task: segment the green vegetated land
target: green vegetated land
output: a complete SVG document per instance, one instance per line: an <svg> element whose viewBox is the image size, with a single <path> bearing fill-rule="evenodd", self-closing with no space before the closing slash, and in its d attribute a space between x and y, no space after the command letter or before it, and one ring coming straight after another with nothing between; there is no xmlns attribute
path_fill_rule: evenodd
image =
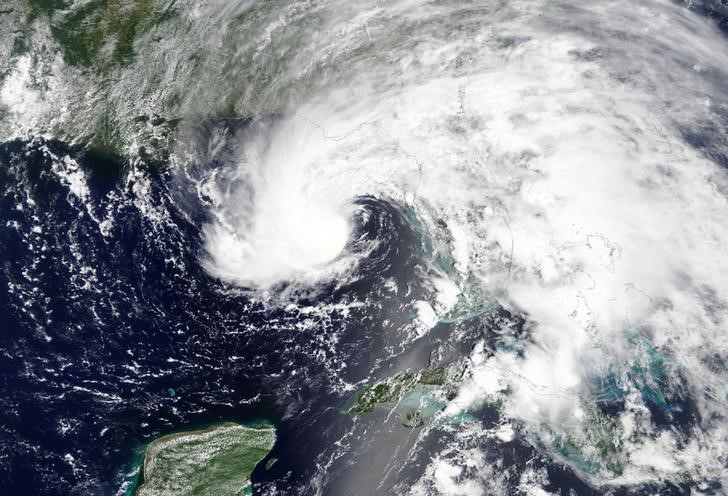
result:
<svg viewBox="0 0 728 496"><path fill-rule="evenodd" d="M456 396L457 387L462 381L465 370L461 367L448 368L438 367L424 369L416 373L408 372L403 372L391 377L368 386L356 393L354 397L343 409L345 413L350 413L359 415L374 411L378 406L390 409L398 415L403 425L414 428L421 426L446 407L447 403Z"/></svg>
<svg viewBox="0 0 728 496"><path fill-rule="evenodd" d="M26 0L28 21L43 16L48 17L52 34L63 51L65 61L72 65L91 67L101 70L108 68L112 65L128 63L134 55L134 41L140 31L165 21L176 13L172 8L156 8L152 0L92 0L70 10L71 3L63 0Z"/></svg>
<svg viewBox="0 0 728 496"><path fill-rule="evenodd" d="M164 495L185 496L234 496L251 493L250 477L254 469L272 449L276 439L274 426L267 424L248 426L231 423L224 423L215 425L203 430L173 434L162 437L154 441L147 447L143 464L143 482L136 491L136 496L160 496Z"/></svg>

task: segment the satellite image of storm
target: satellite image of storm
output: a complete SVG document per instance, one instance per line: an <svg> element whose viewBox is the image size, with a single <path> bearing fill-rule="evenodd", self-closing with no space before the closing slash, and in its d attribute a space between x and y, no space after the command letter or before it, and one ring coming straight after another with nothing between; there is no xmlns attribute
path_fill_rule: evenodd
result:
<svg viewBox="0 0 728 496"><path fill-rule="evenodd" d="M728 0L0 0L0 496L728 496Z"/></svg>

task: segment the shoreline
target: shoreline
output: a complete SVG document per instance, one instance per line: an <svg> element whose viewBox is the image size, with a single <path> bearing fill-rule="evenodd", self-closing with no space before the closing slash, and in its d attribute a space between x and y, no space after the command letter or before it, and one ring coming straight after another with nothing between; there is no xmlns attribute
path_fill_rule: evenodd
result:
<svg viewBox="0 0 728 496"><path fill-rule="evenodd" d="M214 436L228 436L232 434L238 438L238 443L224 447L229 450L248 452L264 449L265 453L258 453L259 456L247 461L236 458L234 462L244 465L240 467L241 487L235 494L244 494L244 489L250 485L250 477L253 471L271 450L276 442L275 425L268 421L262 420L245 424L228 421L219 422L194 430L176 432L164 435L150 441L146 446L143 452L137 475L136 480L126 492L126 496L143 496L147 493L154 494L155 488L150 488L148 484L155 484L155 471L164 473L166 466L157 467L153 464L166 454L185 450L184 445L197 441L201 444L210 443L214 444ZM265 448L258 446L249 439L240 438L240 434L253 434L257 432L271 437ZM208 466L197 466L190 464L188 470L192 476L207 472L208 476L215 471L215 464ZM218 458L217 463L225 462L225 454L220 450L213 456ZM178 473L180 467L174 466ZM236 433L228 432L235 429ZM192 450L187 446L188 451Z"/></svg>

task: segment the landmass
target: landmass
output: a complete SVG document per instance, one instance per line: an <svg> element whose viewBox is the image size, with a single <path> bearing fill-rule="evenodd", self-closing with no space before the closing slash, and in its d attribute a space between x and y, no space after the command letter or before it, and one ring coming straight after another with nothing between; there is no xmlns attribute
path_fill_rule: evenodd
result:
<svg viewBox="0 0 728 496"><path fill-rule="evenodd" d="M403 425L413 428L421 426L446 407L447 403L455 397L458 385L462 382L465 371L465 367L453 367L446 368L442 367L424 369L416 373L410 372L403 372L368 386L358 392L354 396L342 409L344 413L361 414L368 413L379 407L388 408L397 413Z"/></svg>
<svg viewBox="0 0 728 496"><path fill-rule="evenodd" d="M231 423L215 424L203 430L172 434L160 438L150 443L146 450L143 465L143 482L135 492L135 496L235 496L252 494L250 477L254 469L272 449L276 439L274 426L267 424L248 426Z"/></svg>

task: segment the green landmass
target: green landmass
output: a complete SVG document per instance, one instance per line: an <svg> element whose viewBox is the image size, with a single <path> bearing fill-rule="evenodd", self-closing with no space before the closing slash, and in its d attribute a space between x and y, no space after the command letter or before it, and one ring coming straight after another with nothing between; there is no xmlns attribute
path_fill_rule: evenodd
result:
<svg viewBox="0 0 728 496"><path fill-rule="evenodd" d="M556 443L556 451L572 461L583 470L589 473L600 474L609 478L621 476L628 460L623 444L623 430L617 419L604 413L594 404L583 401L582 406L585 413L585 418L579 429L570 432Z"/></svg>
<svg viewBox="0 0 728 496"><path fill-rule="evenodd" d="M154 4L153 0L93 0L71 9L72 2L61 0L27 0L27 22L43 16L49 20L51 31L63 52L65 61L71 65L93 68L99 71L107 70L114 65L126 65L134 58L134 42L140 32L170 19L176 12L171 8Z"/></svg>
<svg viewBox="0 0 728 496"><path fill-rule="evenodd" d="M500 306L496 298L484 291L481 283L472 273L464 274L456 269L456 262L453 257L454 249L454 240L453 235L446 221L423 199L422 203L426 212L425 219L433 219L429 222L422 219L415 209L407 207L403 212L418 234L423 255L431 261L434 266L456 284L460 290L455 305L445 314L439 316L439 322L446 324L453 324L481 317L497 310Z"/></svg>
<svg viewBox="0 0 728 496"><path fill-rule="evenodd" d="M465 371L465 367L437 367L423 369L416 373L408 372L399 373L392 377L368 386L356 393L352 399L343 408L344 413L359 415L369 413L380 407L387 408L397 413L402 424L412 428L421 426L445 408L448 402L455 397L458 385L462 382Z"/></svg>
<svg viewBox="0 0 728 496"><path fill-rule="evenodd" d="M136 491L135 496L234 496L251 493L250 476L256 465L262 461L272 448L276 439L274 426L267 424L248 426L231 423L222 423L202 430L172 434L155 440L147 447L143 463L143 482Z"/></svg>

